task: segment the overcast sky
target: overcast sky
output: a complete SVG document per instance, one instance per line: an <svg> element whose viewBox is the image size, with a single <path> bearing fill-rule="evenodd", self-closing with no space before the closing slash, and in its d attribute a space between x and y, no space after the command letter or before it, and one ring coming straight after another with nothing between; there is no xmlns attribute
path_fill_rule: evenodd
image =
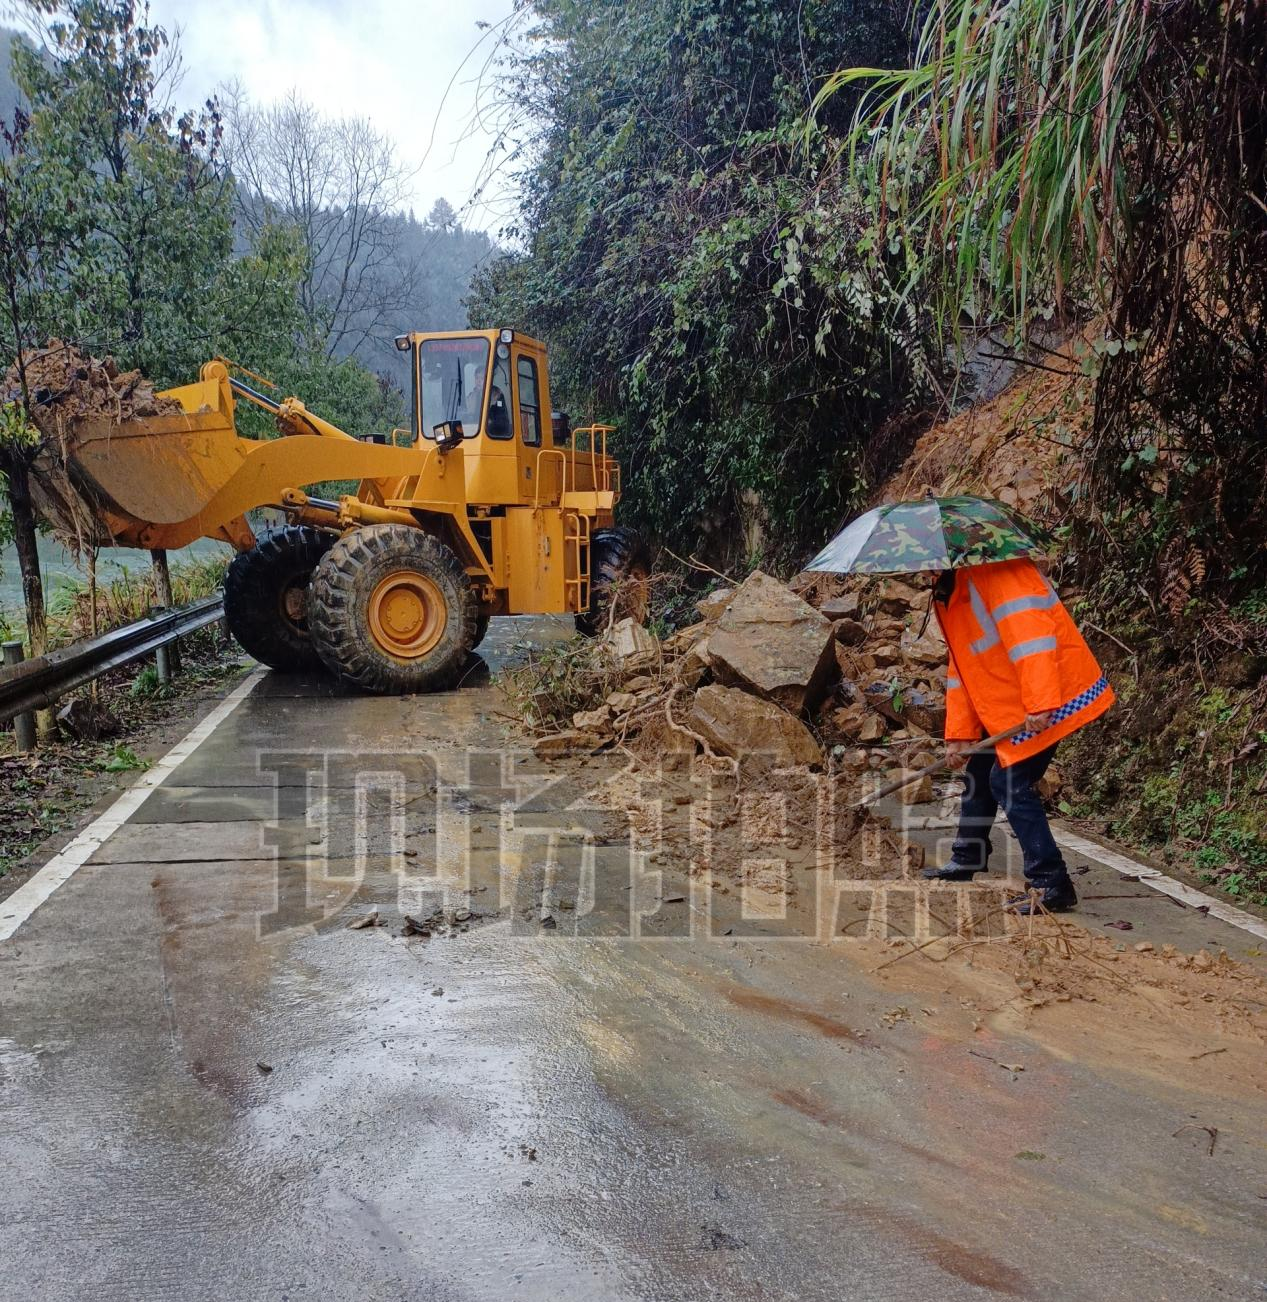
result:
<svg viewBox="0 0 1268 1302"><path fill-rule="evenodd" d="M180 29L185 72L176 100L181 106L201 103L217 86L236 78L251 99L264 104L294 88L328 114L364 116L396 140L402 160L418 170L413 207L421 219L442 195L458 210L472 197L491 139L472 120L477 96L473 83L497 34L480 31L477 21L500 25L512 15L513 0L263 0L150 0L152 21L173 31ZM507 215L505 188L463 216L463 224L495 231Z"/></svg>

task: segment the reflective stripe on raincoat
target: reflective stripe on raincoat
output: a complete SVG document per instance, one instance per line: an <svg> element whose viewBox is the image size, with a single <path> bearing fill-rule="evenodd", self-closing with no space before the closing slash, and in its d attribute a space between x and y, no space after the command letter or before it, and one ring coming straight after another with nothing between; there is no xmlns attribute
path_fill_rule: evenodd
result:
<svg viewBox="0 0 1268 1302"><path fill-rule="evenodd" d="M999 761L1004 766L1040 752L1105 712L1116 699L1100 667L1051 585L1030 560L1018 560L956 569L953 589L948 601L933 603L949 650L945 735L948 740L974 740L1003 731L1029 714L1056 712L1052 725L1040 733L1023 733L996 747Z"/></svg>

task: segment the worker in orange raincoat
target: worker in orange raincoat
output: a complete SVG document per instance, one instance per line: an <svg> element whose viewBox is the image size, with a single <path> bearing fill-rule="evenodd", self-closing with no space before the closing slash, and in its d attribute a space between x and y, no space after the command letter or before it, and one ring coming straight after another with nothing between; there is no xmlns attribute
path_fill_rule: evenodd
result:
<svg viewBox="0 0 1268 1302"><path fill-rule="evenodd" d="M958 832L949 865L924 871L929 879L964 881L987 869L991 849L990 830L1001 807L1021 847L1027 886L1040 892L1045 909L1067 911L1077 903L1077 896L1060 851L1052 835L1036 786L1051 762L1059 741L1107 711L1115 697L1092 653L1050 583L1031 560L1017 559L944 571L935 578L933 604L949 650L945 734L949 763L966 771ZM967 754L982 739L1015 726L1020 730L989 752ZM1027 896L1017 902L1020 913L1030 912Z"/></svg>

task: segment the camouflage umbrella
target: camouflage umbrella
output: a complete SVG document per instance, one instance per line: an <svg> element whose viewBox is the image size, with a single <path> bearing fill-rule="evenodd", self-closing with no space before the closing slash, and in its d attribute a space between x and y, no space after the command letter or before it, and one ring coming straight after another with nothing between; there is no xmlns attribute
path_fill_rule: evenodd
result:
<svg viewBox="0 0 1268 1302"><path fill-rule="evenodd" d="M1048 532L998 501L971 496L929 497L919 500L887 504L863 514L835 536L805 569L841 573L910 573L1045 556L1054 544Z"/></svg>

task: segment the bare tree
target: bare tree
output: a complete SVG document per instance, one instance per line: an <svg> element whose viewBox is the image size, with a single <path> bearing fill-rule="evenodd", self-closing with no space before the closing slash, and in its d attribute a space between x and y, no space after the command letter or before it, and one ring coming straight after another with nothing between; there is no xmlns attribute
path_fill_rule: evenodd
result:
<svg viewBox="0 0 1268 1302"><path fill-rule="evenodd" d="M294 93L267 107L252 105L236 85L224 90L226 156L237 181L239 215L246 229L258 232L265 225L291 224L298 229L308 254L308 268L299 294L309 324L330 355L355 355L392 326L413 295L415 269L402 252L400 207L410 199L414 173L400 163L391 141L363 118L328 118Z"/></svg>

